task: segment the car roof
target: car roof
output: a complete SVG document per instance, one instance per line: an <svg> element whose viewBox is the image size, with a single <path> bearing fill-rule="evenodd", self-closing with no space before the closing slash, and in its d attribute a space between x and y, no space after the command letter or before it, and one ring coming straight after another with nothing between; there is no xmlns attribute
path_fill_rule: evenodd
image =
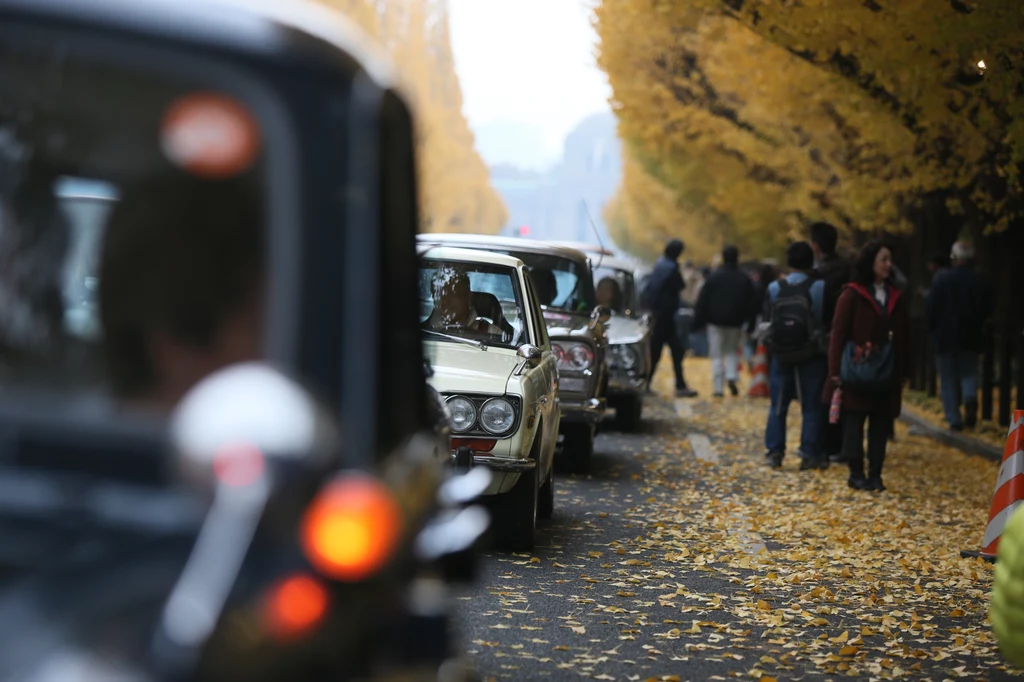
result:
<svg viewBox="0 0 1024 682"><path fill-rule="evenodd" d="M426 246L421 244L416 248L421 259L428 259L484 263L515 268L520 268L524 266L521 260L516 257L480 249L472 249L453 247Z"/></svg>
<svg viewBox="0 0 1024 682"><path fill-rule="evenodd" d="M382 89L393 88L396 81L393 70L387 57L358 27L339 12L307 0L122 0L0 0L0 21L5 21L14 16L126 31L193 45L220 49L229 48L270 57L303 48L308 52L317 52L318 43L326 43L355 60Z"/></svg>
<svg viewBox="0 0 1024 682"><path fill-rule="evenodd" d="M600 245L587 242L576 241L553 240L548 243L575 249L585 253L591 253L609 256L614 256L615 252L608 248Z"/></svg>
<svg viewBox="0 0 1024 682"><path fill-rule="evenodd" d="M586 254L575 249L542 241L518 238L473 234L449 233L426 233L416 237L420 243L433 243L485 248L489 246L524 252L555 254L579 262L585 262L589 260Z"/></svg>

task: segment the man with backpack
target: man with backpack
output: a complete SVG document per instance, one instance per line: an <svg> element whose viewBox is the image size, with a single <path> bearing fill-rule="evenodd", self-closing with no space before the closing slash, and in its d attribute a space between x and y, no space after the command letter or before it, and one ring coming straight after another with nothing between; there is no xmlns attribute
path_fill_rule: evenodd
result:
<svg viewBox="0 0 1024 682"><path fill-rule="evenodd" d="M821 434L823 405L821 399L827 375L823 318L825 305L825 280L814 276L814 252L808 242L795 242L787 248L787 264L792 271L785 279L769 285L765 305L765 318L768 322L767 346L771 356L770 379L771 410L768 416L765 439L767 449L766 463L773 468L780 469L786 452L786 423L789 404L795 397L801 405L802 424L800 450L801 470L827 468L829 460L821 455Z"/></svg>
<svg viewBox="0 0 1024 682"><path fill-rule="evenodd" d="M721 253L722 263L707 279L697 300L693 324L695 329L707 328L709 351L712 361L714 397L723 397L726 382L732 395L737 397L740 391L737 387L742 329L749 319L755 296L754 284L748 275L738 268L739 252L735 246L726 246Z"/></svg>

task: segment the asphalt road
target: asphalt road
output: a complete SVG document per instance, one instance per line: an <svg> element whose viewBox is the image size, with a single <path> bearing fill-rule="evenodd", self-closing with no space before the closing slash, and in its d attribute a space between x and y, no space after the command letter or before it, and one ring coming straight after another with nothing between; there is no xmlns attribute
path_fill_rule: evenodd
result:
<svg viewBox="0 0 1024 682"><path fill-rule="evenodd" d="M809 549L813 559L813 541L799 538L764 540L757 529L766 519L751 517L755 496L772 495L773 486L792 486L759 467L750 450L757 437L714 428L716 407L710 403L654 400L647 402L643 432L630 435L607 430L599 436L591 475L557 477L555 517L541 526L535 551L523 554L489 552L476 585L459 597L465 647L484 680L711 680L736 678L769 680L832 679L1012 679L987 637L981 601L985 585L961 587L955 603L978 602L964 622L944 622L942 612L930 616L926 605L902 608L883 583L848 584L805 570L798 564L761 565L763 558ZM750 466L735 466L746 458Z"/></svg>

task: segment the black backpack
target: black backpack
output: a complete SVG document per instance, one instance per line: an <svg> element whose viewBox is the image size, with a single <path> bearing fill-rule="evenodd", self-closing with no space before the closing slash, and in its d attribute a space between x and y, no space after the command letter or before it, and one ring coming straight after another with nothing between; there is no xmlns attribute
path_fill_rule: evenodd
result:
<svg viewBox="0 0 1024 682"><path fill-rule="evenodd" d="M817 280L809 277L799 284L791 284L784 280L778 282L779 290L776 298L771 307L771 318L766 343L769 352L781 362L789 364L796 364L808 361L823 352L823 329L821 323L814 314L810 289Z"/></svg>

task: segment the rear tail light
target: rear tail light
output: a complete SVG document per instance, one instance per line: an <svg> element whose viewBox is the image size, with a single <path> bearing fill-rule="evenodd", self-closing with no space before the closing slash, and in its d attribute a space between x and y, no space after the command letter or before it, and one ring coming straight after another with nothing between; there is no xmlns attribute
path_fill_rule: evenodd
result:
<svg viewBox="0 0 1024 682"><path fill-rule="evenodd" d="M308 575L302 574L293 574L272 585L264 604L263 615L265 625L270 634L279 639L284 640L294 639L308 633L323 621L328 611L330 599L328 590L320 581Z"/></svg>
<svg viewBox="0 0 1024 682"><path fill-rule="evenodd" d="M355 582L368 578L383 568L395 551L403 531L402 509L391 492L383 483L367 475L358 474L346 476L326 486L307 511L301 527L301 542L304 553L314 568L323 575L335 580Z"/></svg>

